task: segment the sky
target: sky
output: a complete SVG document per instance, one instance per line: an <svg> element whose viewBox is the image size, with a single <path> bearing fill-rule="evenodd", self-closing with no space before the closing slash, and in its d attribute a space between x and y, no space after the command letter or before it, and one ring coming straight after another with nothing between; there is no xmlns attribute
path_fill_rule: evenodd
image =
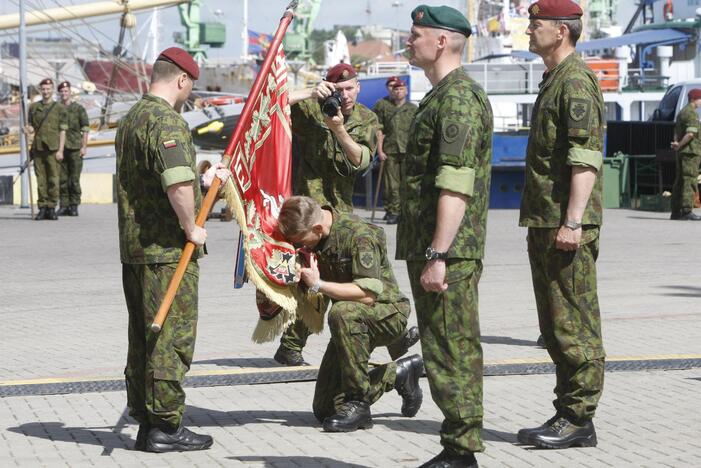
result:
<svg viewBox="0 0 701 468"><path fill-rule="evenodd" d="M319 15L315 23L314 28L329 29L338 24L353 25L381 24L387 27L408 30L410 26L410 13L418 4L437 5L447 5L463 10L466 0L424 0L420 1L398 0L323 0L321 6ZM241 40L243 9L243 0L203 0L202 21L211 21L222 18L227 28L227 44L222 49L209 49L208 56L216 58L240 57L242 51ZM280 18L290 0L249 0L249 29L261 32L272 33L276 28ZM70 28L85 38L99 41L106 49L110 49L115 45L118 34L118 16L113 15L102 19L91 19L92 28L78 24ZM161 49L174 45L173 32L183 31L177 8L162 9L161 20ZM86 0L24 0L27 9L52 8L62 5L91 3ZM635 7L633 0L619 0L619 21L624 26L632 15ZM0 0L0 15L18 12L19 0ZM148 23L151 12L137 13L137 31ZM17 30L0 32L0 42L17 40ZM43 36L51 34L55 37L61 34L56 31L51 32L34 27L29 29L30 35ZM143 46L145 42L147 26L136 40ZM369 4L371 15L365 13ZM222 12L217 17L214 12Z"/></svg>

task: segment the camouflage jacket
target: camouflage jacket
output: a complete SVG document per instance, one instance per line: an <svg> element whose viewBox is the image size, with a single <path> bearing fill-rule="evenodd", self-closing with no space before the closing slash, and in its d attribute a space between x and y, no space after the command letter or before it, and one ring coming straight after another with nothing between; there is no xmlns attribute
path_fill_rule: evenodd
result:
<svg viewBox="0 0 701 468"><path fill-rule="evenodd" d="M457 68L443 78L422 100L411 127L405 162L406 175L401 182L401 212L397 235L397 259L414 260L425 260L425 250L432 243L437 221L437 207L440 191L445 190L463 194L469 197L462 222L448 252L449 258L468 259L478 259L483 258L491 175L492 141L493 120L491 106L483 89L467 75L463 68Z"/></svg>
<svg viewBox="0 0 701 468"><path fill-rule="evenodd" d="M195 176L195 151L190 131L186 122L164 99L146 93L120 121L115 141L117 160L117 189L121 262L131 264L174 263L179 261L186 238L177 216L170 203L166 191L173 184L191 181L195 196L195 211L199 210L201 202L199 180ZM192 259L197 259L203 255L203 248L197 248Z"/></svg>
<svg viewBox="0 0 701 468"><path fill-rule="evenodd" d="M682 148L679 148L679 153L697 156L701 155L701 141L699 138L699 130L701 129L701 125L699 121L699 116L697 111L691 103L689 103L680 111L675 124L675 133L677 141L681 141L686 133L693 133L694 136L690 142Z"/></svg>
<svg viewBox="0 0 701 468"><path fill-rule="evenodd" d="M66 121L65 108L61 103L52 100L47 103L40 101L31 104L28 113L28 119L29 123L35 130L35 134L32 146L34 150L43 151L57 151L59 148L59 137L61 123Z"/></svg>
<svg viewBox="0 0 701 468"><path fill-rule="evenodd" d="M342 283L355 283L360 287L375 294L377 303L395 303L409 300L401 293L394 275L391 263L388 258L385 234L382 228L366 222L351 213L340 212L329 207L325 207L333 212L333 221L329 235L315 248L321 280Z"/></svg>
<svg viewBox="0 0 701 468"><path fill-rule="evenodd" d="M352 211L352 197L357 172L368 167L371 157L375 154L377 143L376 132L379 126L376 115L361 103L356 103L350 116L346 118L345 128L354 141L362 147L362 161L359 167L354 167L348 160L341 146L330 129L325 124L319 103L313 99L308 99L291 106L292 129L299 146L300 161L295 174L293 189L295 195L310 196L322 205L330 205L341 211Z"/></svg>
<svg viewBox="0 0 701 468"><path fill-rule="evenodd" d="M71 102L68 106L63 105L65 116L65 120L60 124L60 129L66 131L65 149L80 149L82 146L83 133L90 130L88 117L85 108L81 105L75 102Z"/></svg>
<svg viewBox="0 0 701 468"><path fill-rule="evenodd" d="M417 110L417 106L407 100L402 106L397 107L387 96L377 101L373 108L373 110L377 115L384 136L383 145L383 151L387 154L405 154L409 137L409 130L415 114Z"/></svg>
<svg viewBox="0 0 701 468"><path fill-rule="evenodd" d="M520 225L525 227L556 228L564 224L570 193L572 166L590 166L598 171L597 178L582 219L583 225L602 225L602 179L601 174L603 143L604 103L597 79L577 53L573 53L545 75L540 85L540 90L533 109L526 156L525 183L520 212Z"/></svg>

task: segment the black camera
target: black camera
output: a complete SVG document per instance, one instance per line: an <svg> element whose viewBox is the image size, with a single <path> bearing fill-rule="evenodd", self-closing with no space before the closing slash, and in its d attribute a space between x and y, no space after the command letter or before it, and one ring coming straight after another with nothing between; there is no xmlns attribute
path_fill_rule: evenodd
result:
<svg viewBox="0 0 701 468"><path fill-rule="evenodd" d="M321 109L324 114L329 117L333 117L337 115L340 108L344 102L344 99L339 91L334 91L331 95L324 100L321 105Z"/></svg>

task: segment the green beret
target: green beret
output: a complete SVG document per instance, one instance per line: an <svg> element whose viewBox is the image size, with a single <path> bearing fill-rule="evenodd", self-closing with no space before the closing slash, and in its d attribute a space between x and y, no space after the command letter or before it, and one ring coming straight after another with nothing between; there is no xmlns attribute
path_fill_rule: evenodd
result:
<svg viewBox="0 0 701 468"><path fill-rule="evenodd" d="M471 27L465 16L457 10L451 7L445 6L434 6L420 5L412 11L411 15L414 25L448 30L458 32L468 37L471 35Z"/></svg>

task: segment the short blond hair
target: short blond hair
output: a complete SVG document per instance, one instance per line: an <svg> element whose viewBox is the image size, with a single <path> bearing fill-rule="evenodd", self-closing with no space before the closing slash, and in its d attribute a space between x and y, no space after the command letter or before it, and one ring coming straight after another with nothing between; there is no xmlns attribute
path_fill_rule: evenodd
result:
<svg viewBox="0 0 701 468"><path fill-rule="evenodd" d="M285 201L282 206L278 218L278 229L283 236L288 239L311 231L314 225L320 223L322 218L321 207L318 202L309 197L303 196L293 196Z"/></svg>

